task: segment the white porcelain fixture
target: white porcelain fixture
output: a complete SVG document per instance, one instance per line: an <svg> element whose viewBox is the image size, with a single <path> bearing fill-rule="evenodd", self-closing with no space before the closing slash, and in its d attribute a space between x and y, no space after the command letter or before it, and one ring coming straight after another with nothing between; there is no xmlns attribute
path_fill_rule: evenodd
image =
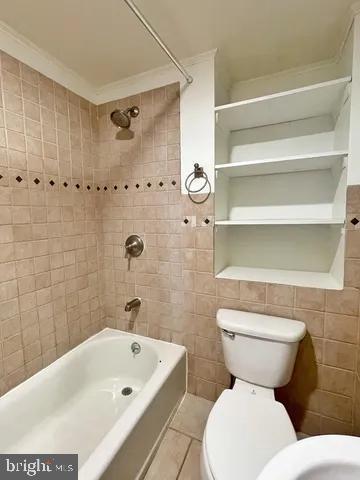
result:
<svg viewBox="0 0 360 480"><path fill-rule="evenodd" d="M134 480L146 464L173 412L184 395L186 387L186 351L184 347L111 329L105 329L80 345L5 395L0 400L0 432L6 431L7 435L0 435L0 452L5 453L77 453L79 457L79 480L115 479ZM124 387L131 387L132 393L123 391Z"/></svg>
<svg viewBox="0 0 360 480"><path fill-rule="evenodd" d="M263 470L257 480L358 480L360 477L360 438L341 435L324 435L305 439L288 446L273 457Z"/></svg>
<svg viewBox="0 0 360 480"><path fill-rule="evenodd" d="M217 323L221 330L224 355L226 367L236 378L234 388L223 392L215 404L209 416L204 434L201 459L201 468L202 480L225 480L239 478L243 480L255 480L267 462L277 453L288 445L296 442L296 434L284 406L275 400L273 388L287 384L291 377L299 343L306 333L305 325L301 322L277 317L225 309L220 309L217 314Z"/></svg>

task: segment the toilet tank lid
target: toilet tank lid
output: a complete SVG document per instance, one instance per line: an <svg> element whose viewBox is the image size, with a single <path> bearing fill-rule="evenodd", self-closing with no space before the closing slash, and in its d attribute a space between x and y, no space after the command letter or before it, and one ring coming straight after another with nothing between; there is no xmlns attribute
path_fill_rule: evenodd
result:
<svg viewBox="0 0 360 480"><path fill-rule="evenodd" d="M228 309L219 309L217 313L217 325L221 328L234 333L291 343L300 341L306 335L306 325L302 322L285 318L272 316L268 315Z"/></svg>

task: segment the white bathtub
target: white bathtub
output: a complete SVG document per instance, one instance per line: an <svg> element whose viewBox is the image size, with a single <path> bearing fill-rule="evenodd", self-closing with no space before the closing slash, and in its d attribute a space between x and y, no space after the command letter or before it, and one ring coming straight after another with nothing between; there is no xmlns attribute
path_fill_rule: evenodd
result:
<svg viewBox="0 0 360 480"><path fill-rule="evenodd" d="M186 386L186 351L183 347L111 329L106 329L89 339L23 383L0 398L0 453L77 453L79 457L79 480L133 480L141 477L157 442L185 392ZM134 356L131 350L132 342L139 342L142 352ZM131 387L134 392L125 397L122 393L123 387Z"/></svg>

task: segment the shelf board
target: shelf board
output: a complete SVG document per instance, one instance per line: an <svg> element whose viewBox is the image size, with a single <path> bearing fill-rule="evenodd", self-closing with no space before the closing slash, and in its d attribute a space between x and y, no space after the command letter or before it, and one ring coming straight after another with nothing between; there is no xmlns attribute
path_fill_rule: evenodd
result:
<svg viewBox="0 0 360 480"><path fill-rule="evenodd" d="M262 282L292 285L306 287L330 289L340 290L344 287L329 273L302 271L281 270L256 268L233 266L228 266L215 276L216 278Z"/></svg>
<svg viewBox="0 0 360 480"><path fill-rule="evenodd" d="M268 159L232 163L228 163L215 166L215 170L229 177L236 177L295 172L299 171L322 170L330 169L338 162L348 155L348 150L339 150L341 151L323 152L314 154L290 156Z"/></svg>
<svg viewBox="0 0 360 480"><path fill-rule="evenodd" d="M230 220L216 220L214 225L223 226L228 226L251 225L307 225L338 224L343 224L345 220L342 218L299 218L277 219L271 219L268 218L264 219L252 219Z"/></svg>
<svg viewBox="0 0 360 480"><path fill-rule="evenodd" d="M226 130L233 131L281 123L326 115L333 114L339 106L345 91L346 87L351 81L351 76L341 78L287 91L216 107L217 119L219 125Z"/></svg>

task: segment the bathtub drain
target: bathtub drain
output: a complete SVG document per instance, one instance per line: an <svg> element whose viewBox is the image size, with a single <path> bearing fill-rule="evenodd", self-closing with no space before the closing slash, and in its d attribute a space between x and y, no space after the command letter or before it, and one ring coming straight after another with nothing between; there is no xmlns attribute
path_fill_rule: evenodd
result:
<svg viewBox="0 0 360 480"><path fill-rule="evenodd" d="M132 389L131 387L127 387L123 388L121 393L122 393L123 396L127 396L131 394L133 390Z"/></svg>

